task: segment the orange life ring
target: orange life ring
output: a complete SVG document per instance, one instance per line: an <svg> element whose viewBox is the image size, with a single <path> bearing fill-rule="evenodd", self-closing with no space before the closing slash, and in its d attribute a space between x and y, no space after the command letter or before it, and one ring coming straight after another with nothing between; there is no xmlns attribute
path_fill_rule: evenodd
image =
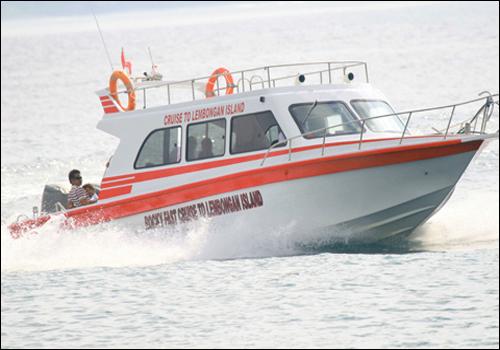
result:
<svg viewBox="0 0 500 350"><path fill-rule="evenodd" d="M132 81L129 77L125 72L120 70L115 70L112 74L110 78L109 85L109 90L111 96L124 111L131 111L135 109L136 103L136 97L135 92ZM121 80L125 86L127 90L128 96L128 104L126 108L122 105L119 99L117 92L117 86L118 80Z"/></svg>
<svg viewBox="0 0 500 350"><path fill-rule="evenodd" d="M226 95L232 94L234 89L234 84L232 76L228 70L226 68L220 67L213 72L208 81L206 85L205 93L206 97L211 97L215 96L214 91L214 86L219 76L223 75L226 81L226 89L225 91Z"/></svg>

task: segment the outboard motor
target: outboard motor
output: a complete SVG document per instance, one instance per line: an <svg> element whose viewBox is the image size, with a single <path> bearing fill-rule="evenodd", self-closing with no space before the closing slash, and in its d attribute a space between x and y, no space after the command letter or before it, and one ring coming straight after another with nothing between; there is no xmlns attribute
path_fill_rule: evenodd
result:
<svg viewBox="0 0 500 350"><path fill-rule="evenodd" d="M68 194L65 189L57 185L45 185L42 197L41 211L45 213L53 213L61 210L61 208L66 208Z"/></svg>

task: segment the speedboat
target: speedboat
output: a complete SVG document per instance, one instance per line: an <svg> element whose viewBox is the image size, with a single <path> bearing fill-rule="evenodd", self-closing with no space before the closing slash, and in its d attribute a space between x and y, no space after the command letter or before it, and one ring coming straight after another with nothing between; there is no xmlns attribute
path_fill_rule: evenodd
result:
<svg viewBox="0 0 500 350"><path fill-rule="evenodd" d="M59 192L56 203L42 203L42 211L11 224L9 230L14 239L35 230L59 217L65 230L113 221L140 230L165 230L203 219L223 228L237 222L259 233L284 228L308 238L320 234L333 242L352 244L378 242L397 237L405 237L425 222L446 203L470 162L491 140L498 139L498 131L488 132L487 127L498 103L498 94L483 93L468 101L441 106L396 112L386 97L369 82L367 63L358 61L336 62L329 61L268 66L236 71L218 68L211 75L179 81L165 81L157 71L137 77L132 76L130 66L113 72L106 88L96 91L104 113L96 128L119 138L120 142L104 171L97 203L70 209L65 209L64 195ZM438 112L440 117L428 118L434 112Z"/></svg>

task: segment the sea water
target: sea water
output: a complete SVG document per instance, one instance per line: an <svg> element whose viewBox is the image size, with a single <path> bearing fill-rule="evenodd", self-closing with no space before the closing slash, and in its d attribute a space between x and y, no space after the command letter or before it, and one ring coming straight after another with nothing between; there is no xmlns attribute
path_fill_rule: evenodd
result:
<svg viewBox="0 0 500 350"><path fill-rule="evenodd" d="M119 141L94 128L103 113L94 91L107 85L110 69L90 11L69 17L4 18L2 13L1 64L1 343L3 347L388 347L499 348L499 222L498 141L492 142L467 170L448 204L408 240L407 246L340 251L326 247L315 251L302 249L300 235L289 236L286 230L243 233L238 230L215 230L206 222L198 222L185 234L139 233L109 224L60 233L57 222L41 229L38 235L15 241L8 234L7 225L39 203L45 183L66 184L66 174L72 167L82 170L84 181L99 183L106 163ZM97 14L114 64L118 66L121 46L138 70L149 67L148 46L167 81L207 75L220 65L233 70L279 63L322 60L363 60L369 63L371 83L383 91L398 110L446 104L474 98L484 90L499 91L499 3L336 3L246 3L157 8L149 3L140 11ZM494 114L490 129L498 130L498 114ZM424 125L425 121L416 121L415 129ZM446 125L446 114L439 119Z"/></svg>

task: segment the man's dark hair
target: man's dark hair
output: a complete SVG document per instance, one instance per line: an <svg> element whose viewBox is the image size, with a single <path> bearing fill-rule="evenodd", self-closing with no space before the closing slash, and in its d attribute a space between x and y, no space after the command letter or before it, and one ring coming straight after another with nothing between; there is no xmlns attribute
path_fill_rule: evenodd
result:
<svg viewBox="0 0 500 350"><path fill-rule="evenodd" d="M76 169L74 169L70 171L68 176L70 183L71 181L71 180L78 176L80 173L80 171Z"/></svg>

